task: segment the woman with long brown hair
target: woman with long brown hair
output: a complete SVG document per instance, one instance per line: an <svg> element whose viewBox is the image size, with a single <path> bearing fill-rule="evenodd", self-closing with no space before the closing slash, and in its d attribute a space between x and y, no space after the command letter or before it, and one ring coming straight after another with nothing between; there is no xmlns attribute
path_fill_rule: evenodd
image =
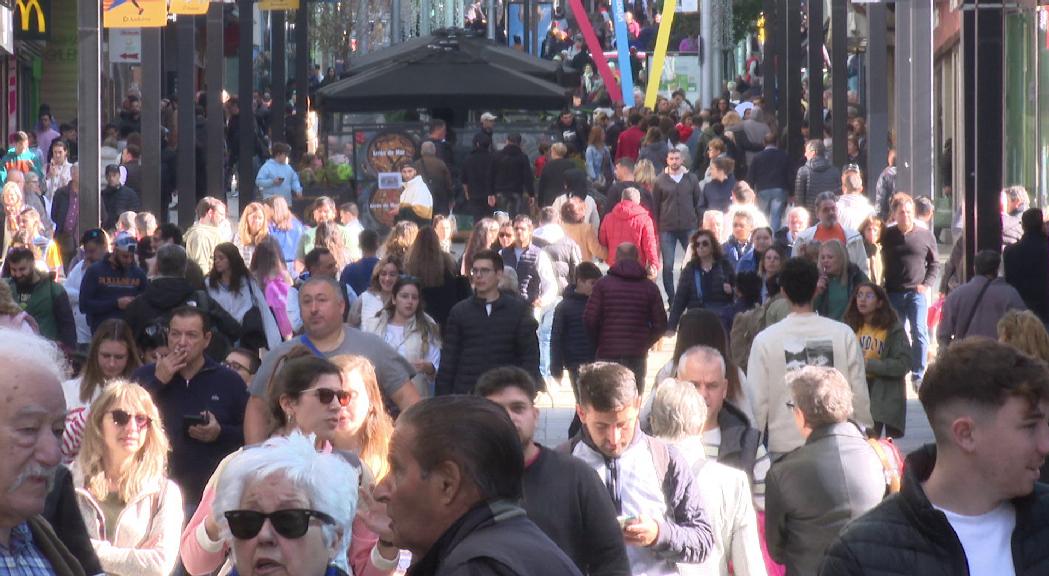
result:
<svg viewBox="0 0 1049 576"><path fill-rule="evenodd" d="M390 231L380 250L380 256L384 258L391 257L398 260L399 265L403 266L404 260L419 231L419 227L416 223L409 221L400 221Z"/></svg>
<svg viewBox="0 0 1049 576"><path fill-rule="evenodd" d="M348 318L348 323L353 326L360 327L363 319L375 317L392 299L394 286L403 272L402 259L386 255L373 269L370 285L352 305Z"/></svg>
<svg viewBox="0 0 1049 576"><path fill-rule="evenodd" d="M439 239L434 229L430 227L424 227L420 231L405 260L405 273L418 278L422 291L421 298L426 304L426 312L442 327L451 309L461 298L455 271L455 264L450 255L441 249Z"/></svg>
<svg viewBox="0 0 1049 576"><path fill-rule="evenodd" d="M883 430L886 435L897 438L904 436L906 420L906 388L905 379L911 368L911 349L903 326L896 314L884 289L873 282L863 282L858 284L848 303L843 319L857 334L864 357L870 400L870 408L874 423L873 433L880 436Z"/></svg>
<svg viewBox="0 0 1049 576"><path fill-rule="evenodd" d="M393 421L384 408L384 401L373 364L366 357L354 355L336 355L329 360L340 369L347 384L353 395L347 408L350 415L345 419L341 419L333 440L334 447L341 450L347 450L357 454L367 468L376 483L389 473L389 444L393 431Z"/></svg>
<svg viewBox="0 0 1049 576"><path fill-rule="evenodd" d="M413 366L417 375L412 379L422 397L432 396L435 377L440 364L441 345L438 324L424 312L424 301L422 284L419 279L403 275L396 283L393 289L393 298L381 313L362 322L362 330L376 335L382 338Z"/></svg>
<svg viewBox="0 0 1049 576"><path fill-rule="evenodd" d="M498 239L498 235L500 227L498 222L492 218L485 217L476 222L467 240L459 266L459 274L464 277L468 277L470 268L473 262L473 255L482 250L492 249Z"/></svg>
<svg viewBox="0 0 1049 576"><path fill-rule="evenodd" d="M79 454L83 434L93 401L100 396L109 383L119 378L128 379L141 364L134 335L129 325L122 319L114 318L103 321L94 332L82 371L77 377L63 383L67 413L62 445L63 460L67 463L72 462Z"/></svg>

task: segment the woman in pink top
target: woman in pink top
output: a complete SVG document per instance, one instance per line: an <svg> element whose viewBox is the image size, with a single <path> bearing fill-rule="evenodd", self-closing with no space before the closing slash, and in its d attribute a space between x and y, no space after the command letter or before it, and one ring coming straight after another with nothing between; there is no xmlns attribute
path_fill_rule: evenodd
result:
<svg viewBox="0 0 1049 576"><path fill-rule="evenodd" d="M331 451L333 442L342 435L343 429L368 427L363 423L373 411L358 406L360 398L370 398L358 369L343 369L327 360L313 356L306 347L296 346L279 361L267 400L272 419L278 425L271 436L286 436L295 431L315 436L318 450ZM217 489L217 483L227 463L238 456L240 450L228 457L219 465L205 489L201 502L182 535L180 553L186 572L194 576L201 576L212 573L222 565L226 558L227 547L221 538L219 527L211 512ZM358 511L353 523L347 565L340 566L349 574L360 576L387 576L393 573L398 563L399 550L391 545L380 543L379 537L370 527L387 532L389 521L384 508L369 498ZM371 483L372 471L353 453L339 451L350 461L362 469L362 486Z"/></svg>
<svg viewBox="0 0 1049 576"><path fill-rule="evenodd" d="M281 336L285 340L291 337L293 330L292 325L287 313L287 298L289 289L291 285L291 279L286 269L279 245L271 238L266 238L256 246L250 265L250 270L259 286L262 286L266 302L275 317Z"/></svg>

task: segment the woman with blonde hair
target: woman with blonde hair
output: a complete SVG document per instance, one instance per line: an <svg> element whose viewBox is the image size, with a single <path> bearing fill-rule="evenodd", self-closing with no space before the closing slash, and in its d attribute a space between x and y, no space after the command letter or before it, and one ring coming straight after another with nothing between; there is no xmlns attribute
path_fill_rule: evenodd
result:
<svg viewBox="0 0 1049 576"><path fill-rule="evenodd" d="M240 219L237 232L234 236L234 243L240 252L244 262L250 262L256 246L269 236L269 219L262 204L258 202L253 202L244 207Z"/></svg>
<svg viewBox="0 0 1049 576"><path fill-rule="evenodd" d="M858 286L870 280L855 263L850 262L844 245L836 238L821 243L818 253L818 266L820 275L812 308L821 316L841 322L849 305L850 298Z"/></svg>
<svg viewBox="0 0 1049 576"><path fill-rule="evenodd" d="M149 393L137 384L120 380L111 383L93 404L85 431L82 450L71 469L79 508L102 568L108 574L144 576L168 576L178 561L179 541L184 514L182 497L178 486L167 478L166 471L170 445L163 428L159 412Z"/></svg>
<svg viewBox="0 0 1049 576"><path fill-rule="evenodd" d="M390 231L381 248L379 253L381 257L386 258L391 257L398 260L399 265L403 266L404 260L407 255L419 232L419 227L416 223L409 221L400 221Z"/></svg>
<svg viewBox="0 0 1049 576"><path fill-rule="evenodd" d="M1049 363L1049 334L1038 316L1029 310L1020 311L1015 309L1007 311L997 324L998 338L1000 342L1010 345L1024 353Z"/></svg>
<svg viewBox="0 0 1049 576"><path fill-rule="evenodd" d="M304 228L300 220L293 215L285 199L281 196L273 196L265 200L265 206L268 207L267 213L269 224L269 235L276 243L280 250L286 269L293 269L297 250ZM252 259L245 259L247 263Z"/></svg>
<svg viewBox="0 0 1049 576"><path fill-rule="evenodd" d="M389 472L389 445L393 430L393 421L385 409L383 397L378 382L374 366L368 358L356 355L338 355L328 359L342 371L343 377L353 394L347 407L351 417L340 421L333 440L334 448L351 451L356 454L368 469L373 480L377 483Z"/></svg>
<svg viewBox="0 0 1049 576"><path fill-rule="evenodd" d="M123 319L113 318L102 322L94 332L83 368L76 378L63 382L63 390L67 411L61 449L65 463L71 463L78 455L92 404L112 382L118 379L128 379L141 364L137 345L131 328Z"/></svg>
<svg viewBox="0 0 1049 576"><path fill-rule="evenodd" d="M19 217L24 207L24 203L21 189L16 182L7 182L0 190L0 206L3 210L4 222L2 252L0 252L0 258L5 257L9 248L13 243L17 234L20 230Z"/></svg>
<svg viewBox="0 0 1049 576"><path fill-rule="evenodd" d="M20 307L14 300L10 286L7 282L0 282L0 328L8 328L14 330L37 335L38 331L35 320Z"/></svg>
<svg viewBox="0 0 1049 576"><path fill-rule="evenodd" d="M634 182L641 188L643 198L641 203L645 205L644 197L647 193L649 200L647 204L651 206L651 194L658 175L653 163L646 159L641 159L634 165L633 178Z"/></svg>
<svg viewBox="0 0 1049 576"><path fill-rule="evenodd" d="M18 216L19 230L14 241L31 249L34 255L36 268L43 274L53 273L56 279L61 281L65 276L61 253L58 243L52 238L48 237L40 215L35 208L25 207Z"/></svg>

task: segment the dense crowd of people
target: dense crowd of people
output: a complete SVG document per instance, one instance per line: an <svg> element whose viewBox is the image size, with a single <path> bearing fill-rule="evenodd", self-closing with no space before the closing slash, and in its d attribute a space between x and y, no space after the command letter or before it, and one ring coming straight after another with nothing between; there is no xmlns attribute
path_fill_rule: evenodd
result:
<svg viewBox="0 0 1049 576"><path fill-rule="evenodd" d="M1003 191L1004 250L979 252L973 277L962 283L957 249L943 267L925 203L881 181L872 199L858 165L832 166L824 140L809 140L800 168L777 147L779 130L757 98L738 111L722 100L693 114L669 98L652 110L600 112L592 126L569 111L558 119L549 151L536 162L523 152L519 133L492 151L493 114L474 138L475 151L460 167L447 152L443 124L435 122L418 159L401 167L404 189L388 232L364 226L357 205L317 196L296 215L303 191L282 143L258 173L259 201L246 202L232 221L221 198L203 197L186 229L138 209L133 170L107 169L102 224L71 239L77 194L37 157L18 133L3 163L4 258L0 297L0 455L0 572L15 574L303 574L790 574L944 573L1039 574L1049 567L1043 534L1049 497L1038 481L1049 447L1049 242L1041 212L1015 187ZM562 446L537 442L538 396L562 386L572 389L577 415ZM903 460L891 440L906 435L907 384L917 391L936 441ZM460 252L452 210L478 216ZM652 348L674 345L665 366L648 366ZM53 140L50 163L64 163L62 139ZM467 195L461 206L451 192L460 178ZM943 310L938 326L929 326L929 306Z"/></svg>

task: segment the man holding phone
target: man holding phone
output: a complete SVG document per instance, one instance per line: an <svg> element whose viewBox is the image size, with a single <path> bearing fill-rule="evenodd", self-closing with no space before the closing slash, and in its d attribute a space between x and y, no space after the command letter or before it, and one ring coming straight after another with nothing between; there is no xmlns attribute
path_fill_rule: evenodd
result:
<svg viewBox="0 0 1049 576"><path fill-rule="evenodd" d="M234 371L222 365L204 353L211 339L210 321L205 313L197 307L185 306L172 311L167 336L169 352L153 364L144 365L133 373L133 379L150 391L159 410L171 445L170 476L180 487L187 509L192 511L199 502L204 487L221 460L244 444L243 421L248 395L242 380Z"/></svg>
<svg viewBox="0 0 1049 576"><path fill-rule="evenodd" d="M283 196L290 207L293 203L293 199L301 198L303 190L297 173L289 164L290 146L282 141L272 144L272 157L265 162L257 174L256 181L262 200L275 196Z"/></svg>

